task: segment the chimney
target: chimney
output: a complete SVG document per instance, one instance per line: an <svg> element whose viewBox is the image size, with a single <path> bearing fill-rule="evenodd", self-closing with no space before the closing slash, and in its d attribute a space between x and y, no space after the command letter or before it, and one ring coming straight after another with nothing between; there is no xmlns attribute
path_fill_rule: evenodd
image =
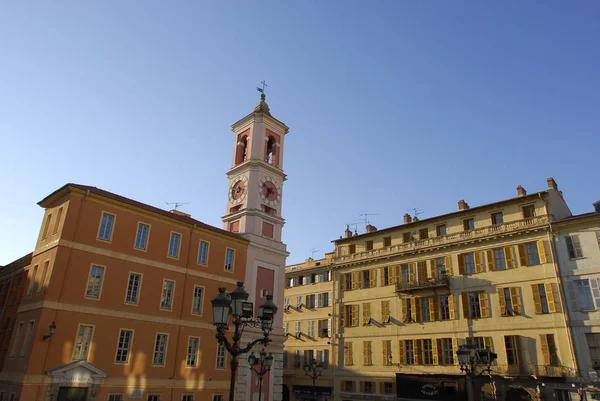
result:
<svg viewBox="0 0 600 401"><path fill-rule="evenodd" d="M404 216L404 224L407 224L411 222L411 217L407 212Z"/></svg>
<svg viewBox="0 0 600 401"><path fill-rule="evenodd" d="M347 224L347 227L345 231L345 238L349 238L352 237L352 233L350 229L349 231L349 227Z"/></svg>
<svg viewBox="0 0 600 401"><path fill-rule="evenodd" d="M374 226L370 224L367 224L366 227L366 232L369 233L377 231L377 228Z"/></svg>
<svg viewBox="0 0 600 401"><path fill-rule="evenodd" d="M517 188L517 192L519 197L526 196L527 194L526 190L520 185Z"/></svg>
<svg viewBox="0 0 600 401"><path fill-rule="evenodd" d="M557 190L558 188L558 187L555 180L551 177L550 177L548 178L547 179L548 189L553 189Z"/></svg>
<svg viewBox="0 0 600 401"><path fill-rule="evenodd" d="M419 221L418 217L415 215L412 220L414 222L415 222Z"/></svg>
<svg viewBox="0 0 600 401"><path fill-rule="evenodd" d="M180 216L191 217L191 215L175 209L173 209L169 211L170 213L175 214Z"/></svg>
<svg viewBox="0 0 600 401"><path fill-rule="evenodd" d="M463 200L460 200L458 203L458 207L460 211L464 210L468 210L470 208L468 204Z"/></svg>
<svg viewBox="0 0 600 401"><path fill-rule="evenodd" d="M598 201L593 204L593 205L596 213L600 213L600 201Z"/></svg>

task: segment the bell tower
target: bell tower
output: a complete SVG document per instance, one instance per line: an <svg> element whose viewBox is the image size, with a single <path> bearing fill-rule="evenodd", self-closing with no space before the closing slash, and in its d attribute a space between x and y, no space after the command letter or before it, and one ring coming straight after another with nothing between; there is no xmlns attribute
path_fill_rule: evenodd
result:
<svg viewBox="0 0 600 401"><path fill-rule="evenodd" d="M286 258L289 254L282 240L282 229L285 221L282 217L283 185L286 176L283 170L285 137L289 129L284 123L273 117L267 104L265 95L262 90L261 96L253 111L232 125L234 141L231 169L226 173L229 181L226 212L222 219L225 230L237 233L249 240L245 277L245 289L250 294L249 301L254 303L256 316L259 307L266 299L267 294L273 294L273 300L279 309L275 319L275 328L270 335L272 340L267 351L273 353L274 359L272 368L262 387L269 390L263 395L262 401L281 401L283 377L283 343L285 339L283 328L284 294ZM248 363L244 358L240 358L236 399L251 399L251 395L258 389L249 369L242 368ZM262 336L260 331L246 329L244 341L251 341Z"/></svg>

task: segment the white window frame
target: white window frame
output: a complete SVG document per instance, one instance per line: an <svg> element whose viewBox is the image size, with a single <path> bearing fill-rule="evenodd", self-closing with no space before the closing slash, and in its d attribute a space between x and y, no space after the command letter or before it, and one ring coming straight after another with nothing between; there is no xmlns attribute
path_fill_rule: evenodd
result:
<svg viewBox="0 0 600 401"><path fill-rule="evenodd" d="M134 248L138 250L147 251L148 244L151 227L151 225L143 222L138 222L138 224L134 244ZM143 228L147 229L144 234L141 230Z"/></svg>
<svg viewBox="0 0 600 401"><path fill-rule="evenodd" d="M86 285L85 294L85 298L88 299L95 300L99 301L101 298L103 286L104 281L106 272L106 266L95 264L91 264L88 275L88 279ZM94 284L91 283L93 268L97 268L101 269L101 274L99 282L96 289ZM90 293L90 283L92 286ZM97 294L94 293L97 292Z"/></svg>
<svg viewBox="0 0 600 401"><path fill-rule="evenodd" d="M196 336L189 336L187 345L186 350L186 368L197 368L198 364L200 345L200 338ZM195 343L195 348L192 349L192 344Z"/></svg>
<svg viewBox="0 0 600 401"><path fill-rule="evenodd" d="M227 356L228 352L225 346L223 345L218 345L217 347L216 368L218 370L222 370L226 369L227 365Z"/></svg>
<svg viewBox="0 0 600 401"><path fill-rule="evenodd" d="M208 264L210 249L210 242L202 240L200 240L199 243L198 255L197 260L197 264L200 265L207 266ZM203 255L202 248L203 244L206 244L206 250L204 254ZM204 259L204 262L202 262L202 259Z"/></svg>
<svg viewBox="0 0 600 401"><path fill-rule="evenodd" d="M191 314L201 316L203 313L203 306L205 289L204 287L195 285L194 288L192 303L192 309ZM197 290L200 290L200 298L198 302Z"/></svg>
<svg viewBox="0 0 600 401"><path fill-rule="evenodd" d="M102 210L97 236L97 240L108 242L112 242L112 238L116 221L116 215ZM103 227L104 221L104 216L109 216L112 218L108 232L106 226Z"/></svg>
<svg viewBox="0 0 600 401"><path fill-rule="evenodd" d="M170 258L175 259L179 259L180 251L182 240L182 234L174 231L170 232L169 240L169 244L167 256ZM178 238L176 250L174 247L173 241L176 237ZM177 253L173 254L174 250Z"/></svg>
<svg viewBox="0 0 600 401"><path fill-rule="evenodd" d="M134 330L125 328L121 328L118 335L117 342L117 351L116 349L114 364L128 364L130 359L131 351L133 342L134 334ZM129 337L127 341L127 347L121 346L121 338L124 333L130 333ZM126 353L125 360L121 360L119 360L119 353L121 352L121 359L122 359L122 353Z"/></svg>
<svg viewBox="0 0 600 401"><path fill-rule="evenodd" d="M175 292L175 280L164 279L162 288L160 304L160 310L172 311L173 307L173 303ZM169 287L166 283L172 283L172 286L169 292Z"/></svg>
<svg viewBox="0 0 600 401"><path fill-rule="evenodd" d="M130 271L128 278L125 299L125 304L132 305L138 305L141 292L143 274L141 273ZM133 287L131 293L132 297L130 297L130 286L132 282L132 277L134 276L140 277L137 284L137 289L134 294Z"/></svg>
<svg viewBox="0 0 600 401"><path fill-rule="evenodd" d="M153 351L152 366L162 367L166 366L168 346L169 337L169 333L163 333L157 332L155 338L155 343ZM164 342L162 345L162 350L160 349L161 345L158 341L164 337Z"/></svg>
<svg viewBox="0 0 600 401"><path fill-rule="evenodd" d="M233 272L234 270L235 256L235 250L231 248L226 248L225 254L226 252L225 259L224 270L228 272Z"/></svg>

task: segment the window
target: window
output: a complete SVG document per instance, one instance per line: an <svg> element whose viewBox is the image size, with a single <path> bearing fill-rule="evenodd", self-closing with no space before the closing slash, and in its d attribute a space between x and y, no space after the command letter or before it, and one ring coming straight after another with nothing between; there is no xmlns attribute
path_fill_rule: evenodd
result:
<svg viewBox="0 0 600 401"><path fill-rule="evenodd" d="M80 324L77 334L74 346L73 356L72 359L75 360L86 360L88 355L89 350L91 343L93 331L93 326L81 325Z"/></svg>
<svg viewBox="0 0 600 401"><path fill-rule="evenodd" d="M204 241L200 241L199 246L198 256L198 260L197 263L201 265L207 265L209 249L209 243Z"/></svg>
<svg viewBox="0 0 600 401"><path fill-rule="evenodd" d="M217 352L216 369L225 369L226 367L226 359L227 351L224 345L218 345L217 348Z"/></svg>
<svg viewBox="0 0 600 401"><path fill-rule="evenodd" d="M46 261L44 264L40 278L39 283L37 290L37 294L38 294L42 293L45 286L45 282L48 268L49 264L49 261Z"/></svg>
<svg viewBox="0 0 600 401"><path fill-rule="evenodd" d="M203 293L204 289L201 287L195 286L194 289L193 299L192 306L192 314L201 315L203 310L202 305L203 307Z"/></svg>
<svg viewBox="0 0 600 401"><path fill-rule="evenodd" d="M115 217L114 215L103 212L102 214L100 226L98 234L98 239L106 241L111 241Z"/></svg>
<svg viewBox="0 0 600 401"><path fill-rule="evenodd" d="M126 303L131 304L137 304L139 299L139 292L141 284L142 275L137 273L130 273L128 283L126 297Z"/></svg>
<svg viewBox="0 0 600 401"><path fill-rule="evenodd" d="M427 239L428 237L428 229L426 228L419 230L419 238L420 240Z"/></svg>
<svg viewBox="0 0 600 401"><path fill-rule="evenodd" d="M296 321L295 324L295 332L297 335L302 332L302 322L300 321Z"/></svg>
<svg viewBox="0 0 600 401"><path fill-rule="evenodd" d="M224 395L213 395L212 401L224 401Z"/></svg>
<svg viewBox="0 0 600 401"><path fill-rule="evenodd" d="M401 272L401 279L402 283L408 283L411 281L410 278L410 272L409 265L407 264L403 264L400 266Z"/></svg>
<svg viewBox="0 0 600 401"><path fill-rule="evenodd" d="M160 401L160 395L158 394L149 394L147 400L148 401Z"/></svg>
<svg viewBox="0 0 600 401"><path fill-rule="evenodd" d="M282 352L282 360L283 368L286 369L289 367L288 364L288 360L289 358L287 349Z"/></svg>
<svg viewBox="0 0 600 401"><path fill-rule="evenodd" d="M593 369L600 369L600 334L596 333L586 333L586 339L588 346L590 357L592 364Z"/></svg>
<svg viewBox="0 0 600 401"><path fill-rule="evenodd" d="M488 310L487 295L483 290L478 292L464 292L461 294L463 306L463 313L465 318L469 318L473 319L480 318L488 318Z"/></svg>
<svg viewBox="0 0 600 401"><path fill-rule="evenodd" d="M329 358L329 350L325 349L326 350L317 350L316 353L316 358L317 362L321 362L323 364L324 368L328 368Z"/></svg>
<svg viewBox="0 0 600 401"><path fill-rule="evenodd" d="M424 297L420 299L421 317L421 321L423 322L427 322L432 320L431 318L430 301L430 297Z"/></svg>
<svg viewBox="0 0 600 401"><path fill-rule="evenodd" d="M330 306L330 300L329 293L319 293L321 294L317 294L317 307L326 307Z"/></svg>
<svg viewBox="0 0 600 401"><path fill-rule="evenodd" d="M468 295L469 308L470 314L470 318L479 318L481 317L481 313L479 299L479 293L477 292L469 292Z"/></svg>
<svg viewBox="0 0 600 401"><path fill-rule="evenodd" d="M32 269L31 271L30 278L28 285L28 290L27 288L26 296L30 296L32 293L35 285L35 281L38 269L38 265L35 265Z"/></svg>
<svg viewBox="0 0 600 401"><path fill-rule="evenodd" d="M199 338L197 337L189 337L188 342L186 362L186 366L189 367L196 367L197 365L197 359L199 342Z"/></svg>
<svg viewBox="0 0 600 401"><path fill-rule="evenodd" d="M446 225L444 224L445 225L440 225L436 226L436 232L437 236L445 236L447 232Z"/></svg>
<svg viewBox="0 0 600 401"><path fill-rule="evenodd" d="M473 230L474 228L474 219L472 218L467 219L463 220L463 226L465 231Z"/></svg>
<svg viewBox="0 0 600 401"><path fill-rule="evenodd" d="M86 293L85 297L90 298L99 299L101 291L103 279L104 267L92 265L90 271L87 287Z"/></svg>
<svg viewBox="0 0 600 401"><path fill-rule="evenodd" d="M558 357L556 344L553 334L541 334L540 336L542 353L544 358L544 362L546 366L559 366L560 362Z"/></svg>
<svg viewBox="0 0 600 401"><path fill-rule="evenodd" d="M555 305L553 288L551 283L545 283L543 284L533 284L532 289L534 301L535 311L536 314L541 314L552 313L556 312L556 305Z"/></svg>
<svg viewBox="0 0 600 401"><path fill-rule="evenodd" d="M383 240L383 245L384 247L388 247L391 246L391 237L387 236L389 237L384 237Z"/></svg>
<svg viewBox="0 0 600 401"><path fill-rule="evenodd" d="M386 394L393 394L393 383L392 383L387 382L383 383L383 393Z"/></svg>
<svg viewBox="0 0 600 401"><path fill-rule="evenodd" d="M315 294L310 294L312 295L306 295L305 298L305 305L307 309L314 309L315 307Z"/></svg>
<svg viewBox="0 0 600 401"><path fill-rule="evenodd" d="M493 225L498 225L503 224L503 216L502 212L491 213L491 220Z"/></svg>
<svg viewBox="0 0 600 401"><path fill-rule="evenodd" d="M163 285L161 301L160 308L166 310L172 310L172 304L175 282L170 280L164 280Z"/></svg>
<svg viewBox="0 0 600 401"><path fill-rule="evenodd" d="M24 324L24 322L20 322L13 337L13 341L9 356L13 358L16 356L18 348L19 342L20 342Z"/></svg>
<svg viewBox="0 0 600 401"><path fill-rule="evenodd" d="M136 249L145 250L147 249L147 244L150 228L150 226L146 224L142 223L138 223L137 233L136 236L135 247Z"/></svg>
<svg viewBox="0 0 600 401"><path fill-rule="evenodd" d="M305 350L304 353L304 364L312 363L311 362L314 358L315 360L315 354L314 350Z"/></svg>
<svg viewBox="0 0 600 401"><path fill-rule="evenodd" d="M350 244L348 250L349 248L349 254L353 254L356 253L356 245L354 244Z"/></svg>
<svg viewBox="0 0 600 401"><path fill-rule="evenodd" d="M353 353L352 342L346 342L344 348L344 362L345 366L349 366L353 365Z"/></svg>
<svg viewBox="0 0 600 401"><path fill-rule="evenodd" d="M352 381L342 381L342 385L343 391L348 392L354 392L354 382Z"/></svg>
<svg viewBox="0 0 600 401"><path fill-rule="evenodd" d="M182 400L180 401L194 401L193 399L193 395L189 394L184 394L186 395L182 395Z"/></svg>
<svg viewBox="0 0 600 401"><path fill-rule="evenodd" d="M404 350L404 357L405 361L404 364L411 365L415 364L415 360L414 345L413 340L402 340L400 341L401 347L401 353L403 348Z"/></svg>
<svg viewBox="0 0 600 401"><path fill-rule="evenodd" d="M570 401L571 399L569 390L565 390L559 389L561 390L554 390L555 398L557 401Z"/></svg>
<svg viewBox="0 0 600 401"><path fill-rule="evenodd" d="M46 239L49 229L51 221L52 215L53 214L48 214L46 218L44 227L42 235L42 240Z"/></svg>
<svg viewBox="0 0 600 401"><path fill-rule="evenodd" d="M454 365L454 358L455 352L453 351L453 347L452 338L443 338L438 340L438 351L440 354L440 358L439 362L444 365Z"/></svg>
<svg viewBox="0 0 600 401"><path fill-rule="evenodd" d="M364 270L366 271L362 271L362 287L360 288L366 288L364 289L375 287L375 272L370 270Z"/></svg>
<svg viewBox="0 0 600 401"><path fill-rule="evenodd" d="M314 320L310 320L309 322L308 320L308 329L307 333L308 337L313 338L315 338L315 322Z"/></svg>
<svg viewBox="0 0 600 401"><path fill-rule="evenodd" d="M571 235L565 237L566 244L569 256L572 259L578 258L582 258L583 254L581 244L578 235Z"/></svg>
<svg viewBox="0 0 600 401"><path fill-rule="evenodd" d="M170 241L169 245L168 256L172 258L178 258L180 249L181 234L177 233L171 232Z"/></svg>
<svg viewBox="0 0 600 401"><path fill-rule="evenodd" d="M168 339L168 334L157 334L156 337L155 345L152 364L159 366L164 366L166 359L166 354Z"/></svg>
<svg viewBox="0 0 600 401"><path fill-rule="evenodd" d="M454 318L454 314L453 295L440 295L439 298L439 316L440 320L450 320Z"/></svg>
<svg viewBox="0 0 600 401"><path fill-rule="evenodd" d="M330 337L331 327L331 319L322 319L318 321L318 328L319 336L323 338Z"/></svg>
<svg viewBox="0 0 600 401"><path fill-rule="evenodd" d="M233 249L227 248L226 251L225 266L224 270L232 272L234 268L235 251Z"/></svg>
<svg viewBox="0 0 600 401"><path fill-rule="evenodd" d="M469 253L463 255L465 274L474 274L478 271L476 271L476 266L474 253Z"/></svg>
<svg viewBox="0 0 600 401"><path fill-rule="evenodd" d="M53 234L55 234L58 232L59 226L60 221L62 216L63 210L62 206L60 209L59 207L58 213L54 226L53 230Z"/></svg>
<svg viewBox="0 0 600 401"><path fill-rule="evenodd" d="M342 310L341 323L342 327L357 327L359 323L358 320L358 309L359 311L358 305L345 305Z"/></svg>
<svg viewBox="0 0 600 401"><path fill-rule="evenodd" d="M576 293L578 296L577 302L580 310L595 310L596 308L594 303L594 299L592 295L592 290L590 287L590 280L573 280L576 288ZM594 287L594 291L597 295L599 293L596 279L592 279L592 283ZM597 297L597 301L600 301L600 297Z"/></svg>
<svg viewBox="0 0 600 401"><path fill-rule="evenodd" d="M381 307L382 323L390 323L391 319L390 314L390 302L391 301L387 300L385 301L381 301Z"/></svg>
<svg viewBox="0 0 600 401"><path fill-rule="evenodd" d="M516 287L508 287L504 288L498 288L499 302L500 304L501 316L511 316L520 315L520 311L521 307L520 304L519 289Z"/></svg>
<svg viewBox="0 0 600 401"><path fill-rule="evenodd" d="M294 367L299 368L301 365L301 359L300 350L295 350L294 355Z"/></svg>
<svg viewBox="0 0 600 401"><path fill-rule="evenodd" d="M362 319L363 325L369 325L371 322L371 311L370 307L372 305L369 303L363 303L362 306Z"/></svg>
<svg viewBox="0 0 600 401"><path fill-rule="evenodd" d="M444 257L440 257L442 258L437 258L434 260L435 272L436 277L438 280L442 280L444 276L446 276L447 272L446 267L446 258Z"/></svg>
<svg viewBox="0 0 600 401"><path fill-rule="evenodd" d="M117 351L115 361L115 363L128 363L128 359L130 354L131 346L133 335L133 330L121 329L119 335Z"/></svg>
<svg viewBox="0 0 600 401"><path fill-rule="evenodd" d="M520 365L519 356L519 337L514 335L510 336L505 336L504 339L507 358L507 365Z"/></svg>
<svg viewBox="0 0 600 401"><path fill-rule="evenodd" d="M367 241L366 240L365 247L367 251L373 250L373 241L371 240Z"/></svg>
<svg viewBox="0 0 600 401"><path fill-rule="evenodd" d="M531 266L540 264L540 257L538 251L538 247L537 243L533 242L534 243L529 243L525 244L525 249L527 256L527 266Z"/></svg>
<svg viewBox="0 0 600 401"><path fill-rule="evenodd" d="M363 341L363 357L364 365L372 365L372 345L371 347L372 342L370 341Z"/></svg>
<svg viewBox="0 0 600 401"><path fill-rule="evenodd" d="M109 394L108 399L108 401L123 401L123 395L121 394Z"/></svg>
<svg viewBox="0 0 600 401"><path fill-rule="evenodd" d="M20 357L22 358L26 357L31 345L31 341L32 339L35 321L29 321L27 327L25 334L25 338L22 345L20 353Z"/></svg>
<svg viewBox="0 0 600 401"><path fill-rule="evenodd" d="M407 233L403 233L403 243L406 243L411 242L412 238L412 233L410 232L405 232Z"/></svg>
<svg viewBox="0 0 600 401"><path fill-rule="evenodd" d="M534 205L527 205L529 206L525 206L522 208L523 218L531 218L535 216L535 209Z"/></svg>
<svg viewBox="0 0 600 401"><path fill-rule="evenodd" d="M353 284L352 275L351 273L347 273L343 275L344 277L344 282L343 280L344 286L344 290L349 291L353 289Z"/></svg>
<svg viewBox="0 0 600 401"><path fill-rule="evenodd" d="M423 339L422 341L421 339L422 345L422 360L423 364L428 365L434 364L433 363L433 351L432 340L430 339Z"/></svg>
<svg viewBox="0 0 600 401"><path fill-rule="evenodd" d="M505 270L506 268L506 263L504 249L500 248L501 249L495 249L493 250L494 254L494 270Z"/></svg>
<svg viewBox="0 0 600 401"><path fill-rule="evenodd" d="M385 366L389 366L391 365L389 357L392 355L391 344L391 340L383 340L382 343L382 355L383 365Z"/></svg>
<svg viewBox="0 0 600 401"><path fill-rule="evenodd" d="M365 382L361 382L362 386L362 391L360 392L367 393L373 393L374 391L374 382L367 381Z"/></svg>

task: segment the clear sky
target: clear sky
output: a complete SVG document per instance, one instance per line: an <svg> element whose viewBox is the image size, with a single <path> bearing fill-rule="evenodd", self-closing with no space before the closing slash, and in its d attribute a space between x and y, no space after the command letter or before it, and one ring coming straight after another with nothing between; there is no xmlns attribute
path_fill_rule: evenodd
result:
<svg viewBox="0 0 600 401"><path fill-rule="evenodd" d="M347 223L359 219L359 213L377 213L369 219L379 228L399 224L409 208L421 208L423 218L454 211L460 198L474 206L515 196L519 183L531 192L546 188L546 177L554 176L574 214L591 211L593 202L599 200L600 92L600 1L527 1L485 2L477 1L342 1L251 1L114 1L0 2L0 264L6 264L34 249L43 212L35 203L67 182L93 185L158 207L169 208L164 202L191 202L180 209L205 222L219 227L226 207L228 182L224 173L230 168L233 138L229 125L250 112L260 96L255 89L261 80L267 80L267 99L273 115L291 127L286 139L285 172L289 175L283 190L284 242L288 243L291 264L328 251Z"/></svg>

